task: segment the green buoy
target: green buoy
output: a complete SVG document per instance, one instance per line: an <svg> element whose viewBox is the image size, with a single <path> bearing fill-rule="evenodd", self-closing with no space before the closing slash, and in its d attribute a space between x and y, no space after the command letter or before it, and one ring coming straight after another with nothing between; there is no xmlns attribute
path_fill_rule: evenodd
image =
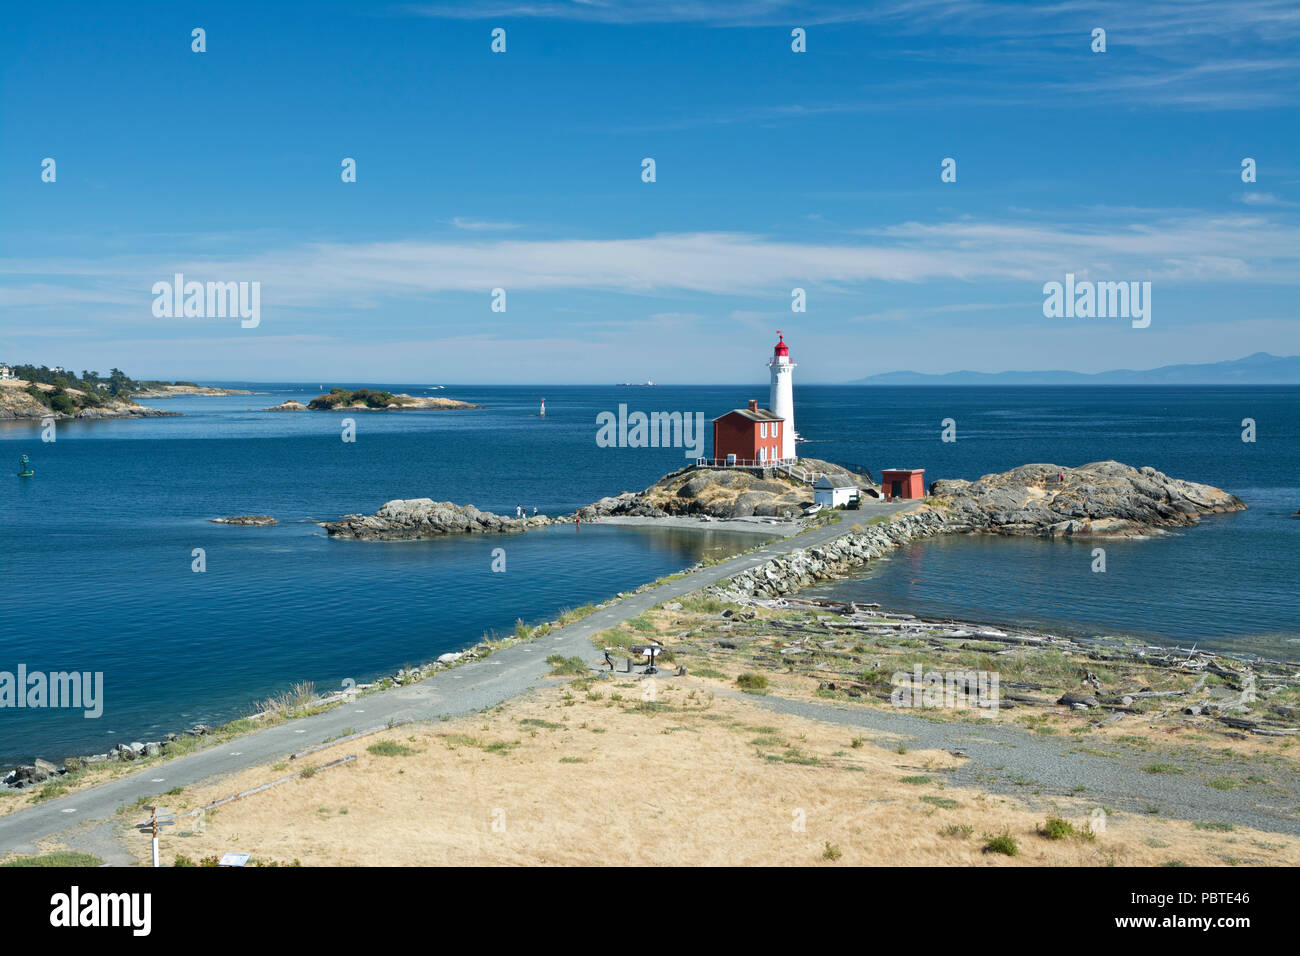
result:
<svg viewBox="0 0 1300 956"><path fill-rule="evenodd" d="M34 471L31 467L29 459L27 455L22 455L19 466L19 470L16 476L23 477L29 477L34 476Z"/></svg>

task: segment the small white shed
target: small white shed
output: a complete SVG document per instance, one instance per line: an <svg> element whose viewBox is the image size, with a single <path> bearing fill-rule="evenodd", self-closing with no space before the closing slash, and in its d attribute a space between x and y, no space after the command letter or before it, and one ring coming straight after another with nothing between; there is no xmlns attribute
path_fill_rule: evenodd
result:
<svg viewBox="0 0 1300 956"><path fill-rule="evenodd" d="M841 480L832 480L823 474L814 485L814 503L820 507L833 508L848 504L852 500L858 497L858 490L855 484Z"/></svg>

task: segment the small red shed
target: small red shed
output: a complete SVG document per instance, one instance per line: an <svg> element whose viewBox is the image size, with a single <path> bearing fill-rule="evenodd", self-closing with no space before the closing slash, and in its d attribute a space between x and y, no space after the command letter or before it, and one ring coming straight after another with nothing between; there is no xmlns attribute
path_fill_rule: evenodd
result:
<svg viewBox="0 0 1300 956"><path fill-rule="evenodd" d="M925 497L924 469L886 469L881 472L881 492L885 497L894 498L912 499Z"/></svg>
<svg viewBox="0 0 1300 956"><path fill-rule="evenodd" d="M746 409L735 409L713 420L713 457L720 463L743 464L763 464L781 459L783 418L766 409L759 409L756 400L750 400Z"/></svg>

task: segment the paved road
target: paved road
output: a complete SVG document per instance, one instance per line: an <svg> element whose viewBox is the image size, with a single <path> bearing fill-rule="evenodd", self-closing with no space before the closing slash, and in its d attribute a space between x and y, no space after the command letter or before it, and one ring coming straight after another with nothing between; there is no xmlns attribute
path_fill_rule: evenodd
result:
<svg viewBox="0 0 1300 956"><path fill-rule="evenodd" d="M460 667L438 673L417 684L375 693L315 716L289 721L185 756L170 760L75 794L52 800L0 817L0 855L13 851L32 854L37 840L66 830L72 847L92 839L102 848L104 830L96 825L113 817L120 808L178 787L189 787L217 776L284 759L288 755L347 733L385 725L391 720L454 717L488 708L541 686L550 669L544 662L548 655L577 656L597 664L603 656L590 642L591 635L638 615L654 605L681 596L755 566L779 554L827 542L845 533L852 521L841 521L799 536L773 541L760 549L699 570L683 578L631 596L529 644L516 645ZM915 507L915 503L888 504L871 502L859 514L863 519Z"/></svg>

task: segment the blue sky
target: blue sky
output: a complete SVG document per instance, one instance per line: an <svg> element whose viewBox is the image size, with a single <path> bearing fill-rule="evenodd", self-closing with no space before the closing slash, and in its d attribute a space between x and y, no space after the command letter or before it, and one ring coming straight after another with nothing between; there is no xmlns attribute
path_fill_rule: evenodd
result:
<svg viewBox="0 0 1300 956"><path fill-rule="evenodd" d="M964 0L870 4L503 1L487 3L51 3L10 8L0 40L0 359L189 379L481 382L761 382L775 329L785 330L803 382L833 382L891 370L1104 369L1219 360L1261 351L1300 354L1300 8L1291 2L1004 3ZM1120 319L1044 319L1042 285L1069 272L1081 278L1152 282L1152 325L1141 330ZM261 321L154 317L152 285L179 272L193 280L261 282ZM807 313L790 312L791 288L807 290ZM207 53L191 53L191 28L207 30ZM357 159L357 183L340 181L342 158ZM939 181L944 157L957 159L957 182ZM1241 182L1242 158L1257 160L1258 182ZM807 30L807 53L791 52L792 28ZM506 29L507 52L490 52L492 28ZM641 182L642 158L656 159L657 182ZM490 311L494 287L506 289L507 312ZM56 159L57 182L41 182L43 158ZM1106 53L1091 52L1093 28L1106 29Z"/></svg>

